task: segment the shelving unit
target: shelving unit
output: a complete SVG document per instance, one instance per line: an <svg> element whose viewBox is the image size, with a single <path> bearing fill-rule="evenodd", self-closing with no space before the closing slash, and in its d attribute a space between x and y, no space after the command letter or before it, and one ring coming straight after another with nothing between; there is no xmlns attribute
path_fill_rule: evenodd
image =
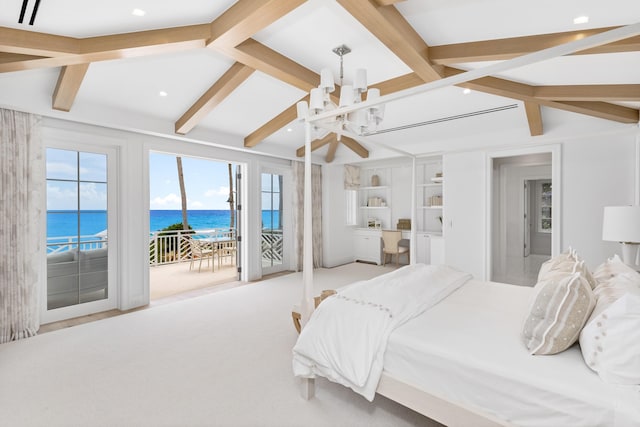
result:
<svg viewBox="0 0 640 427"><path fill-rule="evenodd" d="M426 161L418 165L417 178L417 205L419 209L418 216L418 231L420 231L437 234L442 233L442 222L444 202L443 193L443 185L444 177L437 175L442 173L442 162L441 158L434 158Z"/></svg>
<svg viewBox="0 0 640 427"><path fill-rule="evenodd" d="M370 185L360 187L358 191L359 217L358 224L363 228L387 228L391 227L391 211L390 207L391 193L391 168L372 168L361 170L361 183L372 183L372 181L377 181L379 185ZM377 180L372 177L377 176ZM369 227L371 223L374 227Z"/></svg>

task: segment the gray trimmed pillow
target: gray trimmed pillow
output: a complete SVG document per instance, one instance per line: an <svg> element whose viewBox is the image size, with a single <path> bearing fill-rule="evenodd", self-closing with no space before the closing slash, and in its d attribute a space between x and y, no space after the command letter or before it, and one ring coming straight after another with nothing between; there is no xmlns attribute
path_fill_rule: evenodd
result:
<svg viewBox="0 0 640 427"><path fill-rule="evenodd" d="M555 274L551 277L538 282L535 286L535 294L530 309L523 326L523 339L528 350L534 355L545 355L554 354L564 351L576 342L582 329L590 315L595 305L595 299L591 286L585 277L579 272L563 275Z"/></svg>

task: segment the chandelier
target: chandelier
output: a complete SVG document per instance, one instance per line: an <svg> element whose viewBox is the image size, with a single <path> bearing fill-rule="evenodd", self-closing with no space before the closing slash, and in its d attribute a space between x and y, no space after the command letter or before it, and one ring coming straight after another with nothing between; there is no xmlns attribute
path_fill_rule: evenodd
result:
<svg viewBox="0 0 640 427"><path fill-rule="evenodd" d="M364 101L363 96L366 92L366 101L374 101L380 97L380 90L376 88L367 89L367 77L365 69L356 69L353 84L343 85L343 57L352 51L345 44L331 50L340 57L340 88L339 101L337 105L333 102L331 95L335 90L333 74L329 68L322 68L321 73L320 85L310 91L309 104L304 100L297 103L297 115L299 120L323 113L332 111L338 108L347 107ZM381 123L384 117L384 105L377 105L372 107L357 110L314 122L314 129L317 133L315 138L322 138L330 132L335 132L339 142L343 132L348 131L359 135L376 130L377 126Z"/></svg>

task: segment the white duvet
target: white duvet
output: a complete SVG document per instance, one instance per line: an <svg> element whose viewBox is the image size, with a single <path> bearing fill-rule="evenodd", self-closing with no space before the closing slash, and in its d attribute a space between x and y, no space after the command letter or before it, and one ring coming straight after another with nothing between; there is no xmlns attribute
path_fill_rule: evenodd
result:
<svg viewBox="0 0 640 427"><path fill-rule="evenodd" d="M336 294L324 300L315 311L301 333L293 350L293 371L296 376L310 378L320 375L351 388L372 402L383 368L384 354L389 336L393 330L436 304L471 278L470 274L461 272L444 265L431 265L417 264L408 266L372 279L354 283L343 288Z"/></svg>

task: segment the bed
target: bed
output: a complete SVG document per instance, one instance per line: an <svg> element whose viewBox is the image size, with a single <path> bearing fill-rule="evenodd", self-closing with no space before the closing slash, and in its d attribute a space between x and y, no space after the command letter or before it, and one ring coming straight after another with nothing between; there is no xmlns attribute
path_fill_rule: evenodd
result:
<svg viewBox="0 0 640 427"><path fill-rule="evenodd" d="M384 352L382 373L376 384L376 392L446 425L589 426L640 426L640 386L608 384L586 365L578 344L555 355L532 356L522 341L523 320L531 305L534 288L468 279L459 286L455 286L441 299L396 328L389 334ZM294 374L311 379L318 374L340 383L320 370L304 372L295 369L296 351L294 347ZM320 359L310 361L311 365L326 363Z"/></svg>

